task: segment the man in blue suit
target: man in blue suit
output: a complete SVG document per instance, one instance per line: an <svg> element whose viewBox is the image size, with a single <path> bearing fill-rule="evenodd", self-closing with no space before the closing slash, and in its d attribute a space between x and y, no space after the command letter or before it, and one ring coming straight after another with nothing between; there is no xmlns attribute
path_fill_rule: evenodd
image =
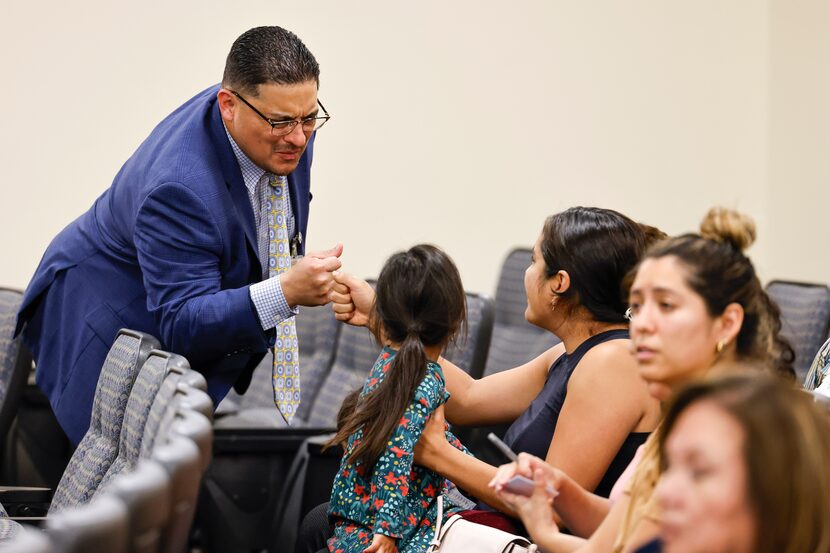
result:
<svg viewBox="0 0 830 553"><path fill-rule="evenodd" d="M274 326L295 314L297 306L327 304L333 271L340 267L341 244L328 251L303 256L310 198L310 172L315 132L329 117L317 98L320 66L296 35L278 27L259 27L246 32L235 41L228 56L222 83L199 93L163 120L125 163L110 186L89 209L54 238L27 289L18 317L18 326L37 363L37 383L48 396L60 424L75 445L88 429L92 402L102 363L120 327L141 330L159 338L164 348L183 355L207 377L210 396L216 405L234 385L241 393L248 387L252 370L274 342ZM279 176L288 176L287 197L282 200L294 263L285 272L268 279L269 230L266 211L269 183Z"/></svg>

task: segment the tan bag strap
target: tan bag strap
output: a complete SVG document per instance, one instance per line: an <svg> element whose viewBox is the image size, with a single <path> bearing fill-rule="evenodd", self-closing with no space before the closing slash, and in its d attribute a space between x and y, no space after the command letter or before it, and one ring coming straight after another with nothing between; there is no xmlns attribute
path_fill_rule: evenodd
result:
<svg viewBox="0 0 830 553"><path fill-rule="evenodd" d="M439 494L437 500L437 515L436 526L434 535L433 539L430 543L430 548L427 550L430 551L436 549L440 546L440 533L443 521L443 496Z"/></svg>

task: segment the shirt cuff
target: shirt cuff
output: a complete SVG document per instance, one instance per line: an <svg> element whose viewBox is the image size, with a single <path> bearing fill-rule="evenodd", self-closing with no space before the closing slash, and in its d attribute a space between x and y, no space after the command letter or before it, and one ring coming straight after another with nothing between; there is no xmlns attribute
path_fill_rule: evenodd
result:
<svg viewBox="0 0 830 553"><path fill-rule="evenodd" d="M279 277L278 276L250 285L249 290L250 297L256 309L263 330L268 330L274 327L281 322L298 313L299 309L290 307L285 298L282 290Z"/></svg>

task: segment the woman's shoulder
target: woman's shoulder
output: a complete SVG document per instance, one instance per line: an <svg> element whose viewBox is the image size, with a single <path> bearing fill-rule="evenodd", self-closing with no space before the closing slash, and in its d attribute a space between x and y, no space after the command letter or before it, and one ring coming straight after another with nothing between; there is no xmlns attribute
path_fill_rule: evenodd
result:
<svg viewBox="0 0 830 553"><path fill-rule="evenodd" d="M595 345L586 351L578 364L588 366L596 366L603 367L611 365L615 367L624 366L636 370L636 360L631 350L632 344L631 340L627 336L601 342Z"/></svg>
<svg viewBox="0 0 830 553"><path fill-rule="evenodd" d="M626 338L605 341L595 345L586 352L576 365L569 386L582 386L595 389L600 388L619 391L622 385L631 391L639 390L646 385L641 379L636 361L631 350L631 340Z"/></svg>

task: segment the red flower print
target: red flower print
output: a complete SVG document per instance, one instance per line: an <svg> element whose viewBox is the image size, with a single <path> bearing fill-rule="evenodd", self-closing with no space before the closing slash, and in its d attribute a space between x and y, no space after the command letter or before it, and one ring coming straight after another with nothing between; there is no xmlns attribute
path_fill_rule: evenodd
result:
<svg viewBox="0 0 830 553"><path fill-rule="evenodd" d="M390 484L396 484L397 480L398 480L394 473L390 471L385 477L385 483Z"/></svg>
<svg viewBox="0 0 830 553"><path fill-rule="evenodd" d="M418 521L414 514L410 514L408 517L409 524L412 525L412 526L417 525Z"/></svg>
<svg viewBox="0 0 830 553"><path fill-rule="evenodd" d="M375 499L374 502L374 508L378 509L382 508L385 503L385 501L381 499Z"/></svg>
<svg viewBox="0 0 830 553"><path fill-rule="evenodd" d="M398 446L392 446L391 451L395 454L397 458L400 458L407 454L407 451L404 450L397 447Z"/></svg>
<svg viewBox="0 0 830 553"><path fill-rule="evenodd" d="M430 484L422 491L429 497L434 497L437 491L435 487L431 484Z"/></svg>

